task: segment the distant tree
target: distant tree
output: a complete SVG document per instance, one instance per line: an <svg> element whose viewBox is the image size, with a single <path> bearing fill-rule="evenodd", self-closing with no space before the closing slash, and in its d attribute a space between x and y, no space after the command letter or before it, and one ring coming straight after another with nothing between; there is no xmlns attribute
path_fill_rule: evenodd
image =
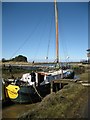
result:
<svg viewBox="0 0 90 120"><path fill-rule="evenodd" d="M16 56L16 57L12 59L12 61L23 62L27 62L27 57L20 55L18 56Z"/></svg>
<svg viewBox="0 0 90 120"><path fill-rule="evenodd" d="M20 55L18 56L17 56L14 58L7 60L4 58L2 58L2 62L7 62L11 61L20 62L27 62L27 57Z"/></svg>
<svg viewBox="0 0 90 120"><path fill-rule="evenodd" d="M2 62L6 62L6 59L4 58L2 58Z"/></svg>
<svg viewBox="0 0 90 120"><path fill-rule="evenodd" d="M80 62L84 64L89 62L86 60L81 60Z"/></svg>

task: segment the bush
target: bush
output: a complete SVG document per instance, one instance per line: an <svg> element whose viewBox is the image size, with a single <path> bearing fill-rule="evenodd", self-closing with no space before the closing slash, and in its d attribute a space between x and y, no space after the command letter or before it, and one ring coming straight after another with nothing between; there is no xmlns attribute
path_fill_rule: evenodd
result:
<svg viewBox="0 0 90 120"><path fill-rule="evenodd" d="M18 56L17 56L14 58L7 60L4 58L2 58L2 62L8 62L12 61L19 62L27 62L27 57L20 55Z"/></svg>
<svg viewBox="0 0 90 120"><path fill-rule="evenodd" d="M85 67L83 66L73 66L73 70L74 70L76 74L80 74L85 72Z"/></svg>
<svg viewBox="0 0 90 120"><path fill-rule="evenodd" d="M27 62L27 58L25 56L19 55L20 56L16 56L16 57L12 59L12 61L23 62Z"/></svg>

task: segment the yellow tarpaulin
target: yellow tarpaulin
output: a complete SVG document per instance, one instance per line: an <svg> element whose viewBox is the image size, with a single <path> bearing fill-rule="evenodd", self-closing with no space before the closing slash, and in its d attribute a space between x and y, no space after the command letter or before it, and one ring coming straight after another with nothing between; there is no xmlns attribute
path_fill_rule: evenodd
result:
<svg viewBox="0 0 90 120"><path fill-rule="evenodd" d="M18 91L20 90L19 86L13 85L9 85L6 87L8 94L8 96L12 99L14 99L18 97Z"/></svg>

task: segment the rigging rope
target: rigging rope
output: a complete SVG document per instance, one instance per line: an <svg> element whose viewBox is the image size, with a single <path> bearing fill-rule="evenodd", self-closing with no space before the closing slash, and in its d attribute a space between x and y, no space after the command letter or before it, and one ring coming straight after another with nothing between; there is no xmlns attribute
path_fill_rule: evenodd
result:
<svg viewBox="0 0 90 120"><path fill-rule="evenodd" d="M64 40L64 44L62 41L62 45L64 56L65 61L67 62L68 51L67 46L65 39Z"/></svg>
<svg viewBox="0 0 90 120"><path fill-rule="evenodd" d="M38 91L37 90L35 84L33 84L33 87L36 92L41 99L42 101L42 98Z"/></svg>
<svg viewBox="0 0 90 120"><path fill-rule="evenodd" d="M44 31L44 28L42 31L42 34L39 35L41 35L39 40L35 54L34 59L35 60L39 52L41 44L42 40L41 42L42 39L41 39L43 35ZM44 25L45 25L45 24L44 23ZM41 32L40 31L40 33L41 33Z"/></svg>
<svg viewBox="0 0 90 120"><path fill-rule="evenodd" d="M32 34L28 34L30 35L26 38L28 39L25 39L25 40L20 46L13 54L10 59L12 59L17 52L27 43L25 42L29 42L28 41L33 35L33 34L37 29L41 22L40 20L37 25L36 23L36 25L32 32L30 33Z"/></svg>
<svg viewBox="0 0 90 120"><path fill-rule="evenodd" d="M53 17L51 13L51 19L49 19L50 23L49 21L50 25L50 30L49 34L50 32L49 36L49 40L47 50L46 56L47 54L46 58L48 58L49 49L50 45L50 39L51 35L52 25ZM42 29L42 31L40 32L42 32L37 46L36 53L34 57L35 60L37 56L39 52L38 52L40 48L41 44L41 40L42 40L43 33L46 33L45 30L46 29ZM48 24L48 22L44 22L47 23L47 24L42 24L44 25L43 28L47 28L45 27L49 25ZM45 35L46 34L44 34L44 35Z"/></svg>
<svg viewBox="0 0 90 120"><path fill-rule="evenodd" d="M61 45L63 50L64 56L65 61L68 61L66 60L68 55L67 43L65 38L64 41L62 39L60 43L63 45ZM58 19L60 19L60 16L58 16ZM60 22L58 22L58 25L60 25ZM58 8L59 10L59 5ZM61 11L60 9L59 11ZM60 27L58 28L60 29ZM61 25L62 25L62 24L61 23ZM61 30L59 30L59 31L60 31Z"/></svg>
<svg viewBox="0 0 90 120"><path fill-rule="evenodd" d="M51 35L52 27L53 19L53 15L52 15L50 27L49 36L48 46L47 51L47 56L46 56L48 60L48 58L49 51L50 45Z"/></svg>

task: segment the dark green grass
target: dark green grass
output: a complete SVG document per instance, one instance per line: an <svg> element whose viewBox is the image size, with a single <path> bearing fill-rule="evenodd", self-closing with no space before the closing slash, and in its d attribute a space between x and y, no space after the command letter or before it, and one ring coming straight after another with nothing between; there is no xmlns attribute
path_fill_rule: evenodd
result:
<svg viewBox="0 0 90 120"><path fill-rule="evenodd" d="M82 118L82 114L84 109L85 104L86 105L88 94L88 88L83 86L79 83L69 83L68 85L64 86L65 87L61 90L55 93L53 91L53 93L48 95L44 98L43 99L42 101L33 108L19 118L20 119L24 119L22 118L26 119L28 118L33 120L37 118ZM88 73L84 74L84 78L85 80L87 78L87 74ZM83 75L82 73L82 77L83 79Z"/></svg>
<svg viewBox="0 0 90 120"><path fill-rule="evenodd" d="M16 79L17 78L21 78L23 74L27 73L31 73L32 71L32 70L26 69L25 69L22 67L17 67L13 66L15 67L12 66L11 71L10 71L9 67L2 67L2 78L4 78L5 79L14 77ZM40 69L38 68L34 70L33 71L40 71Z"/></svg>

